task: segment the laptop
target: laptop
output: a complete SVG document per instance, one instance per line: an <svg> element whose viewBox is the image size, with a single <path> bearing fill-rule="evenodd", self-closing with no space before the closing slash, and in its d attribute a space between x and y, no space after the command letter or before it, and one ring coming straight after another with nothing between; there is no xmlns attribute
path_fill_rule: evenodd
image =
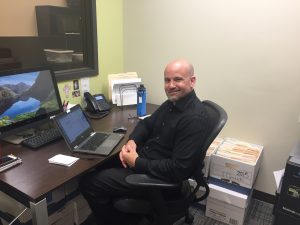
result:
<svg viewBox="0 0 300 225"><path fill-rule="evenodd" d="M84 153L108 156L124 136L124 134L113 133L99 132L95 132L92 127L90 122L83 111L80 105L76 105L68 110L59 114L54 117L54 121L55 121L62 135L71 151L75 153Z"/></svg>

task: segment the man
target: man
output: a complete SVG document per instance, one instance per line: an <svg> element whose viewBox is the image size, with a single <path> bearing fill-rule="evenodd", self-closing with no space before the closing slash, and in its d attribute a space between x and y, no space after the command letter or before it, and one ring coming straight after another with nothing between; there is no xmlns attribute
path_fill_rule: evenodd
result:
<svg viewBox="0 0 300 225"><path fill-rule="evenodd" d="M94 172L84 177L80 184L81 190L88 202L98 223L103 225L116 224L124 224L124 216L120 216L117 211L113 208L112 200L117 197L127 196L136 197L146 197L142 191L126 183L125 177L134 173L143 173L151 175L155 177L171 181L181 182L190 176L196 165L202 162L199 160L204 158L205 153L200 151L210 129L210 122L207 114L201 102L197 97L194 90L196 80L193 67L189 62L183 59L171 61L166 67L164 73L164 87L168 100L163 103L151 116L139 122L132 133L130 134L128 142L123 146L119 154L119 163L113 167Z"/></svg>

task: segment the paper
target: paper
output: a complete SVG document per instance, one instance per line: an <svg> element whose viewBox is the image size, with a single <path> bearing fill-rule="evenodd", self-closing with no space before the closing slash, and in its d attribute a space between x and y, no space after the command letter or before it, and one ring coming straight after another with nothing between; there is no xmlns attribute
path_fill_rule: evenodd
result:
<svg viewBox="0 0 300 225"><path fill-rule="evenodd" d="M89 92L90 92L90 79L88 78L82 78L80 79L81 85L82 93Z"/></svg>
<svg viewBox="0 0 300 225"><path fill-rule="evenodd" d="M108 75L108 83L109 87L108 98L110 100L112 100L112 93L113 87L112 82L113 80L124 79L138 78L138 76L136 72L129 72L125 73L111 74Z"/></svg>
<svg viewBox="0 0 300 225"><path fill-rule="evenodd" d="M79 158L65 155L59 154L53 157L49 159L48 158L49 163L51 163L61 165L67 166L69 167L75 163Z"/></svg>
<svg viewBox="0 0 300 225"><path fill-rule="evenodd" d="M109 88L108 95L108 100L111 100L113 104L117 104L118 106L131 105L136 104L137 100L137 89L141 83L141 78L139 78L136 72L126 72L128 73L110 74L108 76L108 81L109 85L108 90Z"/></svg>
<svg viewBox="0 0 300 225"><path fill-rule="evenodd" d="M281 180L283 176L285 169L283 169L281 170L275 171L273 172L275 179L277 189L277 191L280 185Z"/></svg>

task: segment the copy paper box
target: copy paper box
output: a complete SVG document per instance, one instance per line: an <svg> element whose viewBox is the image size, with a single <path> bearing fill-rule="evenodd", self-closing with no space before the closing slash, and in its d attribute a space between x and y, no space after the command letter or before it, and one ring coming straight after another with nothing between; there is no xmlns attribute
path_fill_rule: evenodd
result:
<svg viewBox="0 0 300 225"><path fill-rule="evenodd" d="M217 220L228 224L237 225L243 225L247 212L248 206L249 206L252 194L252 189L250 189L236 185L233 185L214 178L210 178L210 182L209 184L210 190L210 194L207 199L206 210L206 216L210 217Z"/></svg>
<svg viewBox="0 0 300 225"><path fill-rule="evenodd" d="M211 156L217 149L219 146L223 141L223 139L218 137L211 143L211 144L207 150L206 155L204 159L204 167L202 171L204 175L204 177L208 177L209 176L209 172Z"/></svg>
<svg viewBox="0 0 300 225"><path fill-rule="evenodd" d="M253 189L251 189L236 185L228 183L218 179L211 177L209 181L209 185L210 191L209 197L211 197L220 201L236 206L240 208L246 208L249 202L251 194Z"/></svg>
<svg viewBox="0 0 300 225"><path fill-rule="evenodd" d="M210 197L208 197L207 200L206 208L206 212L205 214L206 216L230 225L243 225L247 213L248 205L247 208L240 208L236 206L226 203Z"/></svg>
<svg viewBox="0 0 300 225"><path fill-rule="evenodd" d="M210 176L213 177L248 188L252 188L258 173L261 163L262 156L263 150L263 146L240 141L235 139L227 138L222 143L218 148L216 152L212 154L211 158L210 167Z"/></svg>

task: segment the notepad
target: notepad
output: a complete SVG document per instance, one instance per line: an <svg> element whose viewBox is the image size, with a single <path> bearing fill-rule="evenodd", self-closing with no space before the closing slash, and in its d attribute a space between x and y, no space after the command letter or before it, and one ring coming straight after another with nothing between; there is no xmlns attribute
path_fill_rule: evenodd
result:
<svg viewBox="0 0 300 225"><path fill-rule="evenodd" d="M61 165L70 167L72 165L80 158L65 155L59 154L53 157L49 159L48 158L49 163Z"/></svg>

